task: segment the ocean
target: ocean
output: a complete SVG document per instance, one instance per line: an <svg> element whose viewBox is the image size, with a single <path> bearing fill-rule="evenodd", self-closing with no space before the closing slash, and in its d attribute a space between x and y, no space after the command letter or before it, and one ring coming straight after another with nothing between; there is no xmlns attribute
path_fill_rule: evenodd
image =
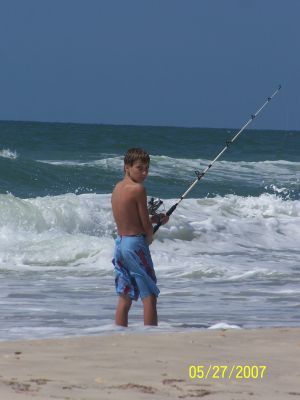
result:
<svg viewBox="0 0 300 400"><path fill-rule="evenodd" d="M129 147L144 147L151 155L150 173L145 184L148 196L162 198L166 210L177 201L195 179L195 171L203 169L223 148L227 140L233 137L237 130L227 129L99 125L1 121L0 127L0 340L9 340L103 334L124 331L113 324L116 301L112 260L116 231L111 211L110 195L116 182L123 177L123 155ZM141 302L133 303L127 332L191 330L224 327L242 328L300 326L300 132L250 129L245 131L214 165L172 215L169 222L157 232L151 250L161 293L158 302L159 326L155 328L143 328Z"/></svg>

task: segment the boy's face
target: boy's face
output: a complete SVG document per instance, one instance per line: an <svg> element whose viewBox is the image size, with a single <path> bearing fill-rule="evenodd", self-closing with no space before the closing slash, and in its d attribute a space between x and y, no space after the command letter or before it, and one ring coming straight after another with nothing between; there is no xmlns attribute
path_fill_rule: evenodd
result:
<svg viewBox="0 0 300 400"><path fill-rule="evenodd" d="M132 166L128 165L125 165L125 172L134 182L138 183L142 183L146 178L148 174L149 169L149 165L148 163L144 163L140 161L135 161Z"/></svg>

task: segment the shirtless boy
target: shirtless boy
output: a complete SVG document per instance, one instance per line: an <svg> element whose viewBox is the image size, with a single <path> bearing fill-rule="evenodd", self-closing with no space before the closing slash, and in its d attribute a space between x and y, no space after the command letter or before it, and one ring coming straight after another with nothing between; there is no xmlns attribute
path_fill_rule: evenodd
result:
<svg viewBox="0 0 300 400"><path fill-rule="evenodd" d="M146 191L143 185L144 180L147 178L149 168L150 158L148 153L142 149L138 148L132 148L127 151L124 160L124 171L125 175L123 180L117 183L112 194L112 209L114 218L117 226L118 234L115 243L115 250L113 263L115 267L115 277L116 291L119 297L116 312L115 321L117 325L124 326L128 326L128 314L133 300L136 300L141 297L144 309L144 325L157 325L157 315L156 304L159 290L156 284L156 278L150 253L149 246L153 240L153 230L152 223L157 223L160 217L164 225L168 221L168 217L163 214L156 216L150 218L148 213Z"/></svg>

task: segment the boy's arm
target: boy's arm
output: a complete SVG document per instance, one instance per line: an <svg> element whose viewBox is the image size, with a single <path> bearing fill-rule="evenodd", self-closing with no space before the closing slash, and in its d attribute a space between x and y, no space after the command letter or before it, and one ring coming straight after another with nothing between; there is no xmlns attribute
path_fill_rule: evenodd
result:
<svg viewBox="0 0 300 400"><path fill-rule="evenodd" d="M149 217L147 205L147 199L146 192L145 188L141 185L139 185L136 190L136 192L137 206L139 215L142 225L144 231L146 235L146 237L148 244L151 244L153 240L153 228Z"/></svg>

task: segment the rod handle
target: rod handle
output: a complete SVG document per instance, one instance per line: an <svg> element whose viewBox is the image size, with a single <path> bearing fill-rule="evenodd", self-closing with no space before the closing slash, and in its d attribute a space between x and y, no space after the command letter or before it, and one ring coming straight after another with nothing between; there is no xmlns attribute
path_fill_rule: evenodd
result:
<svg viewBox="0 0 300 400"><path fill-rule="evenodd" d="M166 213L167 216L170 216L175 210L178 204L179 203L175 203ZM155 234L162 224L160 221L154 226L153 230L153 234Z"/></svg>

